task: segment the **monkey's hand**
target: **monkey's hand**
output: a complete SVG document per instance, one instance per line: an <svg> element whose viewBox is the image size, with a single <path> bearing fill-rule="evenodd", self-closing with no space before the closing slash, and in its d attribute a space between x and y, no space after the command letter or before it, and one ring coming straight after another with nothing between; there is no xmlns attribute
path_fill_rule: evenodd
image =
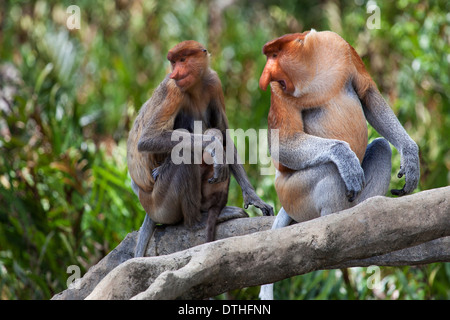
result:
<svg viewBox="0 0 450 320"><path fill-rule="evenodd" d="M246 192L243 192L244 202L244 208L247 209L249 205L253 205L261 210L264 216L273 216L274 214L273 208L260 199L254 191L250 193Z"/></svg>
<svg viewBox="0 0 450 320"><path fill-rule="evenodd" d="M208 147L204 150L211 156L213 164L213 177L208 180L210 184L223 182L227 180L230 176L229 166L225 162L225 157L223 148L220 144L216 145L217 149Z"/></svg>
<svg viewBox="0 0 450 320"><path fill-rule="evenodd" d="M159 171L160 167L156 167L158 168L154 168L152 171L152 173L151 173L154 180L156 182L157 179L159 175Z"/></svg>
<svg viewBox="0 0 450 320"><path fill-rule="evenodd" d="M349 202L353 202L362 190L365 184L365 179L364 172L355 153L349 147L348 143L341 141L333 146L331 149L331 160L335 163L342 178L344 182L346 189L346 195Z"/></svg>
<svg viewBox="0 0 450 320"><path fill-rule="evenodd" d="M230 177L230 173L228 164L222 163L223 164L218 164L214 163L213 168L213 177L208 180L209 184L218 183L225 181Z"/></svg>
<svg viewBox="0 0 450 320"><path fill-rule="evenodd" d="M219 183L227 180L230 176L230 170L228 165L226 161L225 151L221 142L221 138L213 137L212 138L212 142L205 148L205 152L210 155L210 158L212 158L213 166L213 177L207 181L212 184L215 183ZM204 157L205 162L210 162L210 159L207 159Z"/></svg>
<svg viewBox="0 0 450 320"><path fill-rule="evenodd" d="M418 146L414 143L405 148L401 152L401 161L400 170L398 173L398 178L405 176L405 186L401 189L392 189L391 192L393 195L402 196L411 193L418 185L419 180L420 176L419 151Z"/></svg>

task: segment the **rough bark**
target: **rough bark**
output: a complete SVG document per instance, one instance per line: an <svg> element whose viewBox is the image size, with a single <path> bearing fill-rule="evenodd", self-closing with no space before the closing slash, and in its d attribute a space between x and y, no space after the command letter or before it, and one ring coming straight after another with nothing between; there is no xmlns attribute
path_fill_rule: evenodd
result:
<svg viewBox="0 0 450 320"><path fill-rule="evenodd" d="M450 261L450 186L418 193L400 198L374 197L351 209L277 230L269 230L273 221L273 217L244 218L221 223L217 229L218 238L230 238L196 246L204 242L204 229L187 230L181 226L159 228L146 255L165 254L160 256L131 259L137 233L129 234L122 243L82 278L79 289L69 289L54 297L54 299L82 299L86 297L90 299L173 299L177 298L200 299L213 296L234 289L274 282L296 275L322 269L376 265L411 265L434 262Z"/></svg>

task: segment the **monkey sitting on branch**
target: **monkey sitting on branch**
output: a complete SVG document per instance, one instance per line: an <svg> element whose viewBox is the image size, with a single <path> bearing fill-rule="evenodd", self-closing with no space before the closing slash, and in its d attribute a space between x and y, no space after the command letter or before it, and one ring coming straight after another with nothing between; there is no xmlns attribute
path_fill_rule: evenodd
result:
<svg viewBox="0 0 450 320"><path fill-rule="evenodd" d="M269 147L276 169L275 187L282 206L274 222L272 229L288 226L292 221L301 222L343 210L356 205L370 197L387 194L391 175L391 149L388 141L400 151L401 165L398 177L405 176L405 186L399 190L391 190L392 194L400 196L411 193L417 186L420 177L418 146L408 135L378 90L376 85L365 68L364 63L349 43L335 33L327 31L321 32L313 30L301 33L288 34L266 43L262 49L268 60L258 83L263 91L271 85L271 103L268 117L269 135ZM378 138L368 145L367 120L384 138ZM262 286L260 295L261 299L273 299L273 284ZM279 145L270 146L270 135L273 129L278 129Z"/></svg>
<svg viewBox="0 0 450 320"><path fill-rule="evenodd" d="M242 189L245 209L251 204L260 209L264 215L273 215L273 208L259 198L249 181L245 171L238 158L237 151L231 138L227 135L228 123L221 84L216 72L210 68L208 51L198 42L190 40L179 43L168 52L167 59L171 62L172 70L155 90L151 98L142 106L130 132L127 144L127 161L133 189L147 214L140 229L135 252L136 257L143 257L156 224L175 224L181 222L191 225L202 217L202 212L207 212L206 233L208 242L214 240L215 227L218 215L241 216L246 212L241 208L226 206L231 172ZM181 153L184 161L178 161ZM231 153L232 160L228 161Z"/></svg>

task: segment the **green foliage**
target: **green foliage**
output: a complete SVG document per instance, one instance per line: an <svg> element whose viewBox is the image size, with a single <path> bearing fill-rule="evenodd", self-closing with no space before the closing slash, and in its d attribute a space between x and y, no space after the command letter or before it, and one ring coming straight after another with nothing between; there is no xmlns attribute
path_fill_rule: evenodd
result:
<svg viewBox="0 0 450 320"><path fill-rule="evenodd" d="M81 8L81 30L68 30L66 26L70 1L3 1L0 17L0 299L46 299L67 287L67 266L78 265L83 273L119 243L127 233L140 227L144 212L129 186L126 161L126 141L128 132L139 109L168 71L165 55L171 47L182 40L194 39L206 44L211 54L212 65L222 81L231 128L254 129L266 128L270 93L259 90L258 81L265 62L260 48L267 41L283 34L312 28L336 31L351 43L361 55L383 94L421 150L421 190L448 185L450 161L449 24L449 4L445 1L407 0L377 3L380 8L380 29L367 29L366 1L282 1L239 1L218 11L212 9L212 3L196 0L182 1L115 1L95 2L84 0L75 2ZM365 284L369 276L365 268L319 271L285 280L275 286L275 297L286 299L449 299L450 264L432 264L423 267L381 268L383 288L370 291ZM259 195L278 210L280 206L273 184L273 176L260 176L260 165L246 165L246 170ZM257 287L229 292L227 298L257 298ZM242 197L238 184L232 180L229 204L242 206ZM399 154L394 151L392 188L401 188L403 181L396 178L400 162ZM370 138L376 137L377 133L370 129ZM251 209L251 214L259 214L258 210Z"/></svg>

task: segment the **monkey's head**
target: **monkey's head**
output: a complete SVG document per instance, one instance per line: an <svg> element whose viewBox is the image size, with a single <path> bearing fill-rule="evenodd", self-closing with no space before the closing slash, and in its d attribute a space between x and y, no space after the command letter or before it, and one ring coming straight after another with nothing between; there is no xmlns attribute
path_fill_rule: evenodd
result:
<svg viewBox="0 0 450 320"><path fill-rule="evenodd" d="M205 70L207 70L209 66L209 58L208 53L204 46L197 42L192 40L188 40L180 43L173 47L168 53L167 58L170 62L172 67L172 72L169 79L173 79L178 87L183 91L187 91L200 81L204 74Z"/></svg>
<svg viewBox="0 0 450 320"><path fill-rule="evenodd" d="M346 70L348 69L350 56L349 52L350 48L349 44L337 34L328 31L317 32L313 29L302 33L288 34L264 44L263 53L267 56L267 61L259 82L259 85L262 90L266 90L270 82L273 87L279 88L284 93L295 97L299 97L307 93L315 93L320 94L322 90L328 90L338 82L340 83L345 77Z"/></svg>

